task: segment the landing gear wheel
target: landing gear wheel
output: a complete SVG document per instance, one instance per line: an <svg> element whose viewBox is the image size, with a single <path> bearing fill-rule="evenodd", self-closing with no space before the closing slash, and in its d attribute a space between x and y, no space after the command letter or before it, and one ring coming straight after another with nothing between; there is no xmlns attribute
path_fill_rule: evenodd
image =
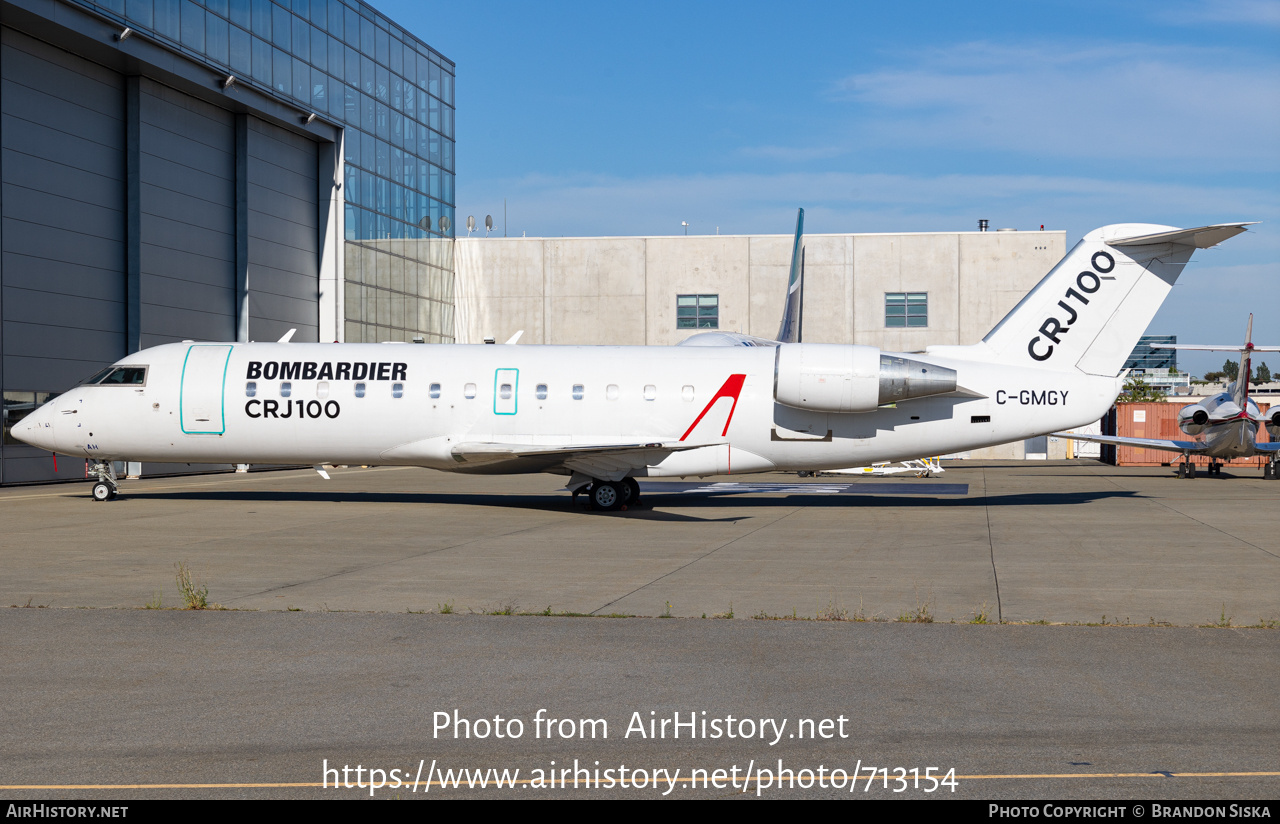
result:
<svg viewBox="0 0 1280 824"><path fill-rule="evenodd" d="M623 503L628 506L634 506L639 502L640 494L640 488L638 482L632 477L626 477L618 484L622 493L623 499Z"/></svg>
<svg viewBox="0 0 1280 824"><path fill-rule="evenodd" d="M614 511L623 505L623 494L618 485L610 482L596 482L591 487L588 494L593 508L602 511Z"/></svg>
<svg viewBox="0 0 1280 824"><path fill-rule="evenodd" d="M1190 462L1187 466L1187 478L1194 479L1196 475L1196 465Z"/></svg>
<svg viewBox="0 0 1280 824"><path fill-rule="evenodd" d="M116 489L106 482L98 482L93 485L92 494L95 501L105 501L116 497Z"/></svg>

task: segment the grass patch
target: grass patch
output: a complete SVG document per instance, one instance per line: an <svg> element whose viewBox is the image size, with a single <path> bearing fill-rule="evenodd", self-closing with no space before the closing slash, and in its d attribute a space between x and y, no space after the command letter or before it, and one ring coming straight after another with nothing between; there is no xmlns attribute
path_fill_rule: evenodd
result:
<svg viewBox="0 0 1280 824"><path fill-rule="evenodd" d="M184 609L191 610L202 610L210 608L208 601L208 587L203 582L198 585L194 582L191 571L185 562L175 563L177 587L184 604ZM217 604L213 608L220 608Z"/></svg>

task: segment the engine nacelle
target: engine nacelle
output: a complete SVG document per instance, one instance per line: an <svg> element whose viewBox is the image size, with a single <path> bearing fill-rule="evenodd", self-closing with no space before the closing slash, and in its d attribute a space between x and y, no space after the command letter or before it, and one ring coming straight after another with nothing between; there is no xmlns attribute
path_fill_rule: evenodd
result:
<svg viewBox="0 0 1280 824"><path fill-rule="evenodd" d="M1266 427L1270 436L1273 441L1280 441L1280 404L1268 410L1266 421Z"/></svg>
<svg viewBox="0 0 1280 824"><path fill-rule="evenodd" d="M1183 432L1189 435L1199 435L1209 420L1209 411L1200 404L1193 404L1182 408L1178 414L1178 425Z"/></svg>
<svg viewBox="0 0 1280 824"><path fill-rule="evenodd" d="M869 412L884 404L949 393L957 387L955 370L902 357L881 354L879 348L857 345L796 343L778 345L775 357L775 401L793 408L836 413Z"/></svg>

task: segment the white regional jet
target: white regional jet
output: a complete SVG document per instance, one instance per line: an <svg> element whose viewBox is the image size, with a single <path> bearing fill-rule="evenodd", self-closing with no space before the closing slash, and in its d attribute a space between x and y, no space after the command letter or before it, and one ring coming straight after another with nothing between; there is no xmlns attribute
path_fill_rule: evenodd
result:
<svg viewBox="0 0 1280 824"><path fill-rule="evenodd" d="M800 342L802 219L800 212L782 328L776 340L712 331L673 346L419 345L274 343L174 343L139 351L47 403L14 427L14 435L41 448L94 460L94 499L105 500L117 494L111 461L411 465L472 474L557 473L569 476L568 489L587 492L595 509L615 509L639 496L637 478L834 469L967 450L1033 437L1094 422L1109 409L1121 388L1123 363L1196 248L1210 247L1245 230L1242 222L1190 229L1140 224L1111 225L1091 232L978 344L933 346L922 353L889 353L870 346Z"/></svg>
<svg viewBox="0 0 1280 824"><path fill-rule="evenodd" d="M1067 433L1055 433L1060 437L1117 445L1126 445L1182 453L1183 459L1178 468L1178 478L1195 478L1195 466L1190 459L1194 454L1210 458L1209 475L1221 474L1222 460L1266 454L1270 459L1264 466L1263 478L1269 480L1280 479L1280 405L1271 408L1265 418L1249 395L1249 378L1252 354L1256 352L1280 352L1280 347L1255 346L1252 342L1252 313L1249 318L1244 346L1214 345L1153 344L1151 348L1209 351L1238 351L1241 357L1239 378L1223 392L1179 410L1178 427L1189 436L1202 436L1200 440L1185 441ZM1264 424L1272 438L1271 442L1257 443L1259 424Z"/></svg>

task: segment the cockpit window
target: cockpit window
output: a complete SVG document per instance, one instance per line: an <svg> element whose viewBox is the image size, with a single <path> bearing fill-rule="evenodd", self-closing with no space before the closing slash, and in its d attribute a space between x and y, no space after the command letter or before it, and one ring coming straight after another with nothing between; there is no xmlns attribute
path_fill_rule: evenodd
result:
<svg viewBox="0 0 1280 824"><path fill-rule="evenodd" d="M145 385L146 381L147 366L120 366L106 369L86 381L87 384L110 385L125 385L140 386Z"/></svg>

